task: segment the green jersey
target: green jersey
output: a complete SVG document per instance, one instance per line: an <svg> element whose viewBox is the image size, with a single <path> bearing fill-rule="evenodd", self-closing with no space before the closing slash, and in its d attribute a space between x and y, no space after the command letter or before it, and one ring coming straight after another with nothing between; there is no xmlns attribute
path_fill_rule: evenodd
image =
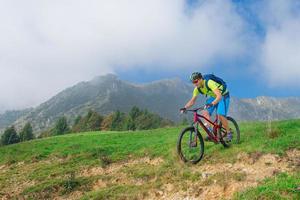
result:
<svg viewBox="0 0 300 200"><path fill-rule="evenodd" d="M193 97L197 96L201 93L199 91L200 89L202 93L208 96L215 97L216 97L216 96L213 91L217 89L219 89L222 94L223 95L227 93L228 92L227 88L226 91L222 92L223 90L223 85L216 82L212 80L208 80L207 84L206 85L206 80L204 80L204 82L203 87L202 87L197 88L196 86L193 92ZM207 87L208 85L209 89Z"/></svg>

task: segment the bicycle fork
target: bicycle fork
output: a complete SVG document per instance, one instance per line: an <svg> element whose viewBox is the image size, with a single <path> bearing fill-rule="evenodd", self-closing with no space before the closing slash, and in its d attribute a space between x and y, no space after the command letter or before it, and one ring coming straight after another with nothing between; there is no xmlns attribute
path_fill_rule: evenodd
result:
<svg viewBox="0 0 300 200"><path fill-rule="evenodd" d="M198 142L197 135L197 127L194 126L194 131L191 131L189 137L189 146L190 148L197 147Z"/></svg>

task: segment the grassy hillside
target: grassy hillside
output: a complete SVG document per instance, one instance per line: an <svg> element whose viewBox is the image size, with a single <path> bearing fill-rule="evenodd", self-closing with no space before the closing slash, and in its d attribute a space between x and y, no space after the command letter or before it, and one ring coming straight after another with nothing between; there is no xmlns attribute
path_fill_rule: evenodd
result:
<svg viewBox="0 0 300 200"><path fill-rule="evenodd" d="M41 139L0 148L0 198L52 199L59 196L64 198L75 199L169 199L189 197L196 198L205 195L217 199L225 198L248 199L291 199L300 198L300 193L297 189L300 185L300 156L300 119L269 123L246 123L240 124L241 134L241 143L225 149L220 145L205 143L205 155L201 162L194 166L183 164L179 159L176 152L176 145L178 134L183 127L179 127L133 132L93 132L65 135L56 137Z"/></svg>

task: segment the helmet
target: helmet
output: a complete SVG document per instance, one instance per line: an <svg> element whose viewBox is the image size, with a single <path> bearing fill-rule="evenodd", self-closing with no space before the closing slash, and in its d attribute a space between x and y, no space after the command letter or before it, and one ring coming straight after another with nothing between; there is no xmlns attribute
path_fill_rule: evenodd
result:
<svg viewBox="0 0 300 200"><path fill-rule="evenodd" d="M202 79L202 74L198 72L193 72L190 77L190 81L192 81L192 82L196 80L197 79Z"/></svg>

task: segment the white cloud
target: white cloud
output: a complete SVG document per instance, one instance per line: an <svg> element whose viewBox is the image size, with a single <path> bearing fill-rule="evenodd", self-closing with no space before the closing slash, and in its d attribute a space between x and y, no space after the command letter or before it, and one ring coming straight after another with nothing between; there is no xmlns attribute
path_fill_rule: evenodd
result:
<svg viewBox="0 0 300 200"><path fill-rule="evenodd" d="M300 2L292 0L273 0L266 2L264 12L262 15L266 28L266 37L262 47L261 63L264 68L264 73L271 85L275 87L285 87L294 85L298 85L298 81L300 76L300 9Z"/></svg>
<svg viewBox="0 0 300 200"><path fill-rule="evenodd" d="M203 66L218 58L229 59L244 54L246 49L244 23L235 11L231 1L218 0L204 1L196 7L188 9L185 0L46 0L42 1L36 0L19 1L15 0L0 0L0 75L1 73L0 88L1 97L0 102L1 110L25 107L40 103L64 88L83 80L87 80L97 75L115 72L121 67L127 69L137 66L155 66L164 67L168 70L190 66Z"/></svg>

